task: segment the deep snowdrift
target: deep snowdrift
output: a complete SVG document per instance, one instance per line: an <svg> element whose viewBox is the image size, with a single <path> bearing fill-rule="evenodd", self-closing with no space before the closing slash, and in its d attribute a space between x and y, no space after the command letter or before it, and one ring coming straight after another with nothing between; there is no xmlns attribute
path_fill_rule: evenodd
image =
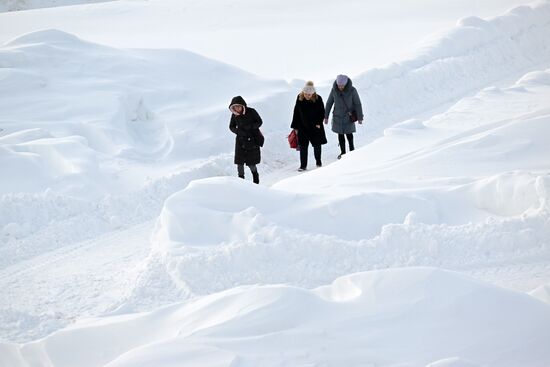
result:
<svg viewBox="0 0 550 367"><path fill-rule="evenodd" d="M469 16L490 17L503 13L516 6L524 4L526 0L448 0L444 2L433 0L422 0L414 3L397 0L375 1L349 0L344 4L329 0L267 0L259 2L254 0L213 0L191 1L171 0L121 1L8 13L0 13L0 44L20 35L43 29L56 28L94 42L121 48L175 48L189 50L245 69L259 75L290 80L295 78L321 80L344 72L353 75L403 59L411 50L415 50L419 41L438 31L452 28L460 18ZM306 34L315 38L315 42L303 42ZM30 2L51 2L57 0L26 0ZM237 39L244 47L234 47Z"/></svg>
<svg viewBox="0 0 550 367"><path fill-rule="evenodd" d="M149 170L148 174L153 175L159 163L169 161L179 163L231 152L232 142L227 133L228 115L227 106L231 98L238 93L257 99L289 89L286 83L261 79L238 69L185 51L171 51L119 50L92 44L60 31L51 30L29 34L12 41L0 49L1 107L4 111L2 125L3 130L2 147L6 152L2 165L10 174L10 180L1 182L0 192L40 192L47 188L88 198L94 193L102 194L123 192L143 186L143 182L133 183L131 173L140 170L136 166ZM37 173L37 180L29 182L26 175L29 170ZM266 124L267 132L274 129L271 124Z"/></svg>
<svg viewBox="0 0 550 367"><path fill-rule="evenodd" d="M260 78L231 66L184 51L170 50L120 50L89 43L61 31L49 30L25 35L0 48L0 107L2 111L0 146L0 163L8 180L0 180L0 227L3 242L8 244L0 258L0 266L5 266L72 242L92 238L117 228L138 224L156 218L165 198L197 178L233 174L234 168L232 162L233 139L227 128L229 117L227 106L233 95L241 94L266 114L264 132L269 140L264 151L292 153L284 148L284 135L288 111L275 107L290 104L295 94L285 82ZM274 153L263 160L275 168L286 161Z"/></svg>
<svg viewBox="0 0 550 367"><path fill-rule="evenodd" d="M377 127L386 127L389 122L394 123L444 104L453 102L457 98L477 91L485 86L518 77L534 66L547 66L550 59L550 48L548 44L548 38L550 34L550 2L544 1L532 6L520 6L501 16L486 20L476 17L469 17L459 20L456 27L451 31L435 39L427 40L425 46L418 51L415 57L382 69L372 69L358 76L354 82L368 107L368 119Z"/></svg>
<svg viewBox="0 0 550 367"><path fill-rule="evenodd" d="M391 366L404 365L414 367L435 366L544 367L550 358L547 342L550 337L550 306L528 296L474 281L455 273L427 268L407 268L353 274L335 280L332 284L313 290L277 285L238 287L193 301L171 305L149 313L126 315L83 321L41 340L21 346L0 345L0 363L14 367L45 360L55 367L90 366L213 366Z"/></svg>

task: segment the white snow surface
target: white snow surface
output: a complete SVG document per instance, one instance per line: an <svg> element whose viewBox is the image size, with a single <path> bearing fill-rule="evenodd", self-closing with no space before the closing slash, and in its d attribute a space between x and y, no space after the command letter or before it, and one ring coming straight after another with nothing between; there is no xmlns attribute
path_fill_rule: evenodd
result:
<svg viewBox="0 0 550 367"><path fill-rule="evenodd" d="M453 29L435 36L403 61L351 76L368 113L356 136L357 149L337 161L336 137L327 125L328 143L323 149L324 167L297 175L298 156L286 143L294 100L304 82L260 77L239 68L184 50L122 48L96 44L55 28L20 35L0 47L0 251L0 366L369 366L549 366L550 314L550 78L550 1L541 1L489 19L465 17ZM234 95L241 95L263 116L265 141L260 168L261 186L235 178L227 104ZM38 14L69 15L67 8L0 14L11 22ZM117 2L76 9L102 9L112 6L134 12L137 2ZM317 83L319 92L326 100L333 75ZM173 2L150 1L163 8Z"/></svg>
<svg viewBox="0 0 550 367"><path fill-rule="evenodd" d="M14 365L47 357L53 366L99 366L281 366L286 365L309 366L365 365L400 366L544 366L550 357L547 342L550 331L550 311L548 306L529 296L471 280L459 274L431 268L407 268L358 273L336 279L332 284L311 290L284 285L242 286L198 299L161 308L153 312L109 317L77 323L44 339L20 347L4 345L2 349L5 364Z"/></svg>
<svg viewBox="0 0 550 367"><path fill-rule="evenodd" d="M0 12L13 11L17 11L33 9L53 7L74 5L112 1L110 0L0 0Z"/></svg>
<svg viewBox="0 0 550 367"><path fill-rule="evenodd" d="M379 1L347 0L343 3L325 0L229 0L203 0L199 1L165 0L121 0L108 2L0 14L0 44L22 34L45 29L55 28L91 41L120 48L176 48L189 50L216 60L222 60L264 77L292 79L329 79L343 72L353 75L400 60L412 53L435 32L444 32L454 27L458 19L473 16L486 18L504 13L511 8L524 4L526 0L420 0L391 0ZM45 2L54 0L25 0ZM56 0L76 2L80 0Z"/></svg>

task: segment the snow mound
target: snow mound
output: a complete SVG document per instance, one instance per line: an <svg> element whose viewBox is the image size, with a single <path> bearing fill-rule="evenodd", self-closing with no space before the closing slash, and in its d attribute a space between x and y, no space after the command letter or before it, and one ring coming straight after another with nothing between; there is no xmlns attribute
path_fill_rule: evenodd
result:
<svg viewBox="0 0 550 367"><path fill-rule="evenodd" d="M425 367L481 367L481 366L477 364L470 361L466 360L456 357L451 357L453 358L445 358L445 359L430 363L430 364Z"/></svg>
<svg viewBox="0 0 550 367"><path fill-rule="evenodd" d="M98 162L94 153L87 145L86 141L83 137L75 136L56 138L48 134L39 139L35 129L6 136L0 139L0 162L3 168L3 172L11 179L0 182L0 192L19 192L32 191L37 187L55 187L59 192L70 193L89 193L101 185L102 181ZM19 140L19 143L5 144L4 141ZM29 172L33 172L34 177L32 181L28 179Z"/></svg>
<svg viewBox="0 0 550 367"><path fill-rule="evenodd" d="M540 208L506 219L497 219L478 210L469 212L462 220L462 224L441 223L440 210L448 209L448 220L457 212L466 213L470 210L464 206L465 197L463 193L410 195L386 195L374 194L336 199L271 190L242 183L235 179L218 178L193 182L188 188L168 199L161 213L153 239L154 248L147 266L127 303L130 308L145 309L158 302L148 289L163 289L163 297L173 300L211 293L244 284L283 282L300 286L314 287L350 272L387 267L425 265L458 269L486 262L510 260L545 252L550 232L547 209ZM477 215L480 221L472 224Z"/></svg>
<svg viewBox="0 0 550 367"><path fill-rule="evenodd" d="M513 76L517 76L550 60L550 48L547 40L550 33L550 3L545 1L514 9L503 15L486 20L475 17L467 17L458 21L455 28L445 33L435 35L418 51L407 60L392 64L384 68L370 70L354 78L354 84L358 89L367 108L367 119L372 126L383 129L412 115L428 111L440 105L454 101L466 94L479 89L491 83Z"/></svg>
<svg viewBox="0 0 550 367"><path fill-rule="evenodd" d="M0 108L7 112L2 115L3 136L17 146L7 146L2 142L0 147L9 150L9 170L21 172L12 176L9 187L0 187L0 193L17 192L40 192L48 188L63 191L64 180L79 181L80 186L85 186L97 176L108 179L99 185L103 193L119 193L142 188L134 176L145 172L155 176L162 176L184 162L209 159L214 156L230 155L233 145L230 133L220 135L220 130L227 132L229 114L227 106L232 97L238 94L251 95L260 100L282 94L287 99L288 85L283 80L266 80L231 66L182 50L127 50L108 47L85 41L71 34L53 29L24 34L0 47L0 81ZM70 138L75 148L75 157L53 168L51 177L43 177L41 170L50 171L52 153L34 149L31 163L25 145L37 146L32 131L41 130L51 138L50 151L65 149L55 147L55 139L65 146ZM42 178L33 183L26 182L21 178L30 170ZM96 170L78 168L79 175L69 175L78 169L66 167L74 166L76 161L87 167L95 166ZM283 128L272 124L266 119L266 135ZM13 133L20 139L16 142Z"/></svg>
<svg viewBox="0 0 550 367"><path fill-rule="evenodd" d="M546 284L548 285L543 285L530 292L531 295L536 298L548 304L550 304L550 284Z"/></svg>
<svg viewBox="0 0 550 367"><path fill-rule="evenodd" d="M2 345L3 360L12 367L22 366L27 362L46 359L55 367L72 366L148 366L153 365L206 366L260 365L264 366L297 365L360 365L461 366L545 366L550 360L550 355L546 343L550 335L550 307L528 296L473 281L456 273L429 268L409 268L352 274L335 280L332 284L312 290L279 285L241 287L163 308L149 313L123 315L82 321L41 340L19 346Z"/></svg>
<svg viewBox="0 0 550 367"><path fill-rule="evenodd" d="M93 44L84 41L72 34L55 29L48 29L29 33L19 36L3 45L8 47L27 46L38 44L46 45L69 46L81 48L92 46Z"/></svg>
<svg viewBox="0 0 550 367"><path fill-rule="evenodd" d="M525 86L550 85L550 73L543 71L535 71L527 74L520 79L517 83L520 86Z"/></svg>

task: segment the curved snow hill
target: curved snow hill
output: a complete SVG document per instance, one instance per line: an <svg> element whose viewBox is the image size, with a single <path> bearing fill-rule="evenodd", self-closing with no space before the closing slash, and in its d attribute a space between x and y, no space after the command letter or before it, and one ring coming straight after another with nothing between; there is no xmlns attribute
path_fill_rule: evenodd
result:
<svg viewBox="0 0 550 367"><path fill-rule="evenodd" d="M354 83L362 96L363 102L367 107L368 118L375 127L384 128L391 124L431 110L436 107L453 102L486 86L519 77L528 71L550 65L550 1L546 0L515 8L500 16L488 19L468 17L459 20L456 27L448 32L436 34L406 60L396 62L383 68L369 70L354 78Z"/></svg>
<svg viewBox="0 0 550 367"><path fill-rule="evenodd" d="M288 131L285 113L278 105L290 105L295 96L285 81L263 79L237 68L182 50L141 50L117 49L94 44L57 30L45 30L24 35L0 47L0 163L3 175L0 181L0 269L38 255L110 232L150 221L157 217L166 197L185 187L192 179L233 174L234 136L228 129L229 116L228 105L234 95L240 94L266 114L264 132L268 140L264 151L283 151L292 157L290 150L282 148L285 143L281 130ZM270 138L271 134L280 134L280 139Z"/></svg>
<svg viewBox="0 0 550 367"><path fill-rule="evenodd" d="M410 268L358 273L336 279L332 284L311 290L281 285L273 285L240 287L159 309L154 312L107 317L82 321L38 341L22 345L0 345L0 361L7 366L47 365L52 367L191 366L211 367L232 366L423 366L515 367L519 366L542 367L550 363L550 350L546 347L550 336L550 306L529 296L474 281L457 273L430 268Z"/></svg>
<svg viewBox="0 0 550 367"><path fill-rule="evenodd" d="M47 188L88 198L93 195L122 193L143 187L143 174L153 178L176 172L183 163L232 153L233 141L227 129L229 116L227 107L233 95L251 96L250 102L289 90L284 81L262 79L239 69L183 50L125 50L106 47L84 41L72 35L56 30L46 30L21 36L0 48L0 107L3 111L0 123L3 130L0 138L1 162L4 172L8 172L10 179L0 181L0 194L15 192L41 192ZM267 134L276 128L271 124L266 124ZM34 180L28 180L29 173L34 174Z"/></svg>

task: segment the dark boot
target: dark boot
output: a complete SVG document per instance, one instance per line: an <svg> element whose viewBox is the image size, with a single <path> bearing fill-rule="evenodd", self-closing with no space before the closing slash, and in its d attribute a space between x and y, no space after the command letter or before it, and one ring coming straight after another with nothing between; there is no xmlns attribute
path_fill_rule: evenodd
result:
<svg viewBox="0 0 550 367"><path fill-rule="evenodd" d="M238 175L239 178L244 179L245 179L245 176L243 175Z"/></svg>
<svg viewBox="0 0 550 367"><path fill-rule="evenodd" d="M259 174L258 172L254 172L252 173L253 179L253 183L258 184L259 184Z"/></svg>

